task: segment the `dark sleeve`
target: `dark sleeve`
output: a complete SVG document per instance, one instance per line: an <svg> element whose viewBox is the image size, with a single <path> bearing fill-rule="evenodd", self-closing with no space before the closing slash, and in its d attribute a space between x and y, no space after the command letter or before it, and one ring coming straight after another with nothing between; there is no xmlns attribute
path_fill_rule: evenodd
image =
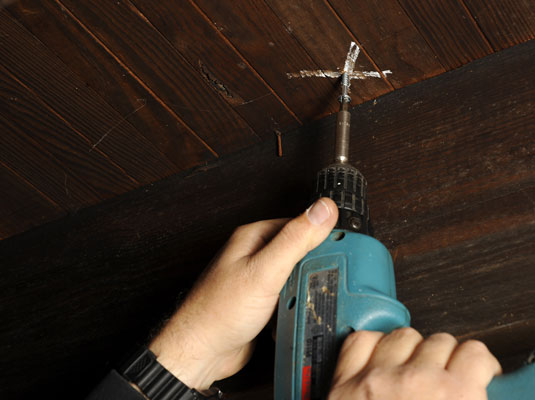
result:
<svg viewBox="0 0 535 400"><path fill-rule="evenodd" d="M144 396L133 388L127 380L125 379L114 370L112 370L88 396L85 400L145 400Z"/></svg>

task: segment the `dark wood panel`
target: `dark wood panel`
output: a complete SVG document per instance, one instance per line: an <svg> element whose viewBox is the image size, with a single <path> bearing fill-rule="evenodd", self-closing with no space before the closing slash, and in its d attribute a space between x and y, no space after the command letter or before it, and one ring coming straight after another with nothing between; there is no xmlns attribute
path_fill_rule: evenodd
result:
<svg viewBox="0 0 535 400"><path fill-rule="evenodd" d="M377 237L390 248L395 261L400 299L410 305L415 327L426 332L449 329L461 338L484 337L500 357L512 356L534 347L535 330L535 265L534 242L535 150L532 138L535 114L533 99L535 74L530 73L535 52L535 43L530 42L479 60L470 65L384 96L374 104L366 103L352 110L354 133L349 156L368 178L372 216ZM69 389L81 393L89 389L129 345L146 336L152 326L175 303L178 291L186 287L237 225L263 218L294 215L306 207L316 172L331 160L335 121L333 116L284 135L285 157L276 157L271 144L266 142L193 171L173 177L11 239L0 241L3 279L0 283L0 312L4 327L0 333L0 369L7 372L0 377L0 389L5 397L24 397L54 390L57 398L67 397ZM244 379L227 387L259 385ZM268 384L272 373L265 371L259 375ZM9 343L16 336L20 344L15 350ZM266 363L273 355L271 349L260 361ZM257 393L269 393L269 386L261 385ZM42 359L48 361L46 372L42 368Z"/></svg>
<svg viewBox="0 0 535 400"><path fill-rule="evenodd" d="M177 167L175 171L182 170L215 158L209 150L182 122L174 113L159 102L157 98L132 76L129 70L122 65L90 36L79 24L66 13L58 3L52 1L22 0L13 4L9 10L12 15L51 50L90 87L97 92ZM141 104L145 106L133 113ZM145 103L139 103L141 98Z"/></svg>
<svg viewBox="0 0 535 400"><path fill-rule="evenodd" d="M275 129L287 129L300 123L295 115L281 100L277 95L248 64L221 34L201 13L196 6L189 1L184 1L179 4L172 1L161 1L135 0L134 4L167 39L172 43L197 71L235 111L245 119L260 136L272 138Z"/></svg>
<svg viewBox="0 0 535 400"><path fill-rule="evenodd" d="M10 237L23 232L52 220L62 217L66 214L59 206L45 196L19 176L14 173L7 167L0 162L0 240Z"/></svg>
<svg viewBox="0 0 535 400"><path fill-rule="evenodd" d="M535 2L531 0L462 0L464 2L495 50L500 50L531 39L535 38Z"/></svg>
<svg viewBox="0 0 535 400"><path fill-rule="evenodd" d="M331 7L325 1L309 0L289 1L281 0L266 0L267 4L272 8L282 21L286 30L290 31L316 63L323 70L332 70L343 69L350 42L354 40L354 38L333 12ZM391 77L387 75L386 80L376 78L354 81L351 89L352 105L377 97L394 89L387 80ZM358 58L354 70L365 71L380 71L366 55L366 49L361 49L361 53Z"/></svg>
<svg viewBox="0 0 535 400"><path fill-rule="evenodd" d="M424 37L437 55L441 63L448 69L456 68L472 60L480 58L493 52L492 48L466 9L460 1L426 0L417 2L406 0L398 0L419 31Z"/></svg>
<svg viewBox="0 0 535 400"><path fill-rule="evenodd" d="M73 173L25 133L10 120L6 119L0 115L0 126L2 130L2 146L0 146L0 155L2 163L22 177L47 197L64 209L75 212L81 208L98 202L102 199L89 185L85 185L77 175Z"/></svg>
<svg viewBox="0 0 535 400"><path fill-rule="evenodd" d="M362 1L340 0L328 0L343 21L350 29L372 58L382 70L389 69L394 73L388 76L389 81L397 88L437 75L445 71L435 54L413 24L396 0L376 0Z"/></svg>
<svg viewBox="0 0 535 400"><path fill-rule="evenodd" d="M315 79L287 79L286 74L303 70L315 70L320 69L317 65L264 1L251 2L244 0L234 1L231 8L224 2L199 0L195 1L215 25L230 41L303 122L337 111L338 107L335 94L338 88L334 83L321 78Z"/></svg>
<svg viewBox="0 0 535 400"><path fill-rule="evenodd" d="M76 131L80 132L94 144L86 149L92 152L98 150L107 156L138 183L150 183L172 173L175 167L122 116L109 106L99 95L89 88L40 42L3 10L0 14L0 46L4 49L0 62L5 67L25 85L35 92ZM138 110L143 106L143 102L139 102Z"/></svg>
<svg viewBox="0 0 535 400"><path fill-rule="evenodd" d="M247 123L219 96L214 96L214 90L189 64L183 57L146 19L129 1L115 2L90 1L84 2L64 0L58 2L65 5L84 26L124 63L200 137L218 154L229 153L258 141L258 137Z"/></svg>
<svg viewBox="0 0 535 400"><path fill-rule="evenodd" d="M135 183L101 153L86 151L92 145L84 136L70 128L64 121L50 111L38 96L21 86L6 69L0 66L0 115L11 122L12 133L16 132L16 140L10 144L5 137L2 145L6 147L5 152L18 153L21 158L28 147L34 147L37 153L42 153L41 158L54 158L65 172L65 176L56 177L61 185L65 187L65 193L61 194L62 199L53 199L59 204L66 200L79 208L128 191L136 187ZM17 165L12 165L13 170L18 171Z"/></svg>

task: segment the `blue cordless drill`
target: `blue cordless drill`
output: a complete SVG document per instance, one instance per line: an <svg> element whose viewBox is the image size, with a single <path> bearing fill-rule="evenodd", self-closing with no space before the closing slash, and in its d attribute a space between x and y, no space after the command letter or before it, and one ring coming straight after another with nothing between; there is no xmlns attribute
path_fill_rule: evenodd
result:
<svg viewBox="0 0 535 400"><path fill-rule="evenodd" d="M335 201L339 210L339 218L336 227L322 244L304 257L295 267L280 295L278 311L275 369L275 400L319 400L327 397L339 349L346 336L354 330L372 330L386 332L410 325L410 313L396 298L395 278L392 259L384 245L370 236L369 212L367 202L367 182L363 175L354 167L348 164L348 151L350 127L349 94L350 79L348 73L342 73L342 94L339 99L341 106L337 117L335 163L317 173L316 197L328 197ZM511 374L495 378L487 388L489 400L522 400L535 399L535 364L531 364Z"/></svg>

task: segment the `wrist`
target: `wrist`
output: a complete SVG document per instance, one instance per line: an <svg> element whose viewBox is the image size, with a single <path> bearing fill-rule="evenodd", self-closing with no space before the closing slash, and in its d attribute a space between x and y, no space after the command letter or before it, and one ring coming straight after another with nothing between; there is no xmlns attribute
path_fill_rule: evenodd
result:
<svg viewBox="0 0 535 400"><path fill-rule="evenodd" d="M153 352L156 357L157 361L178 379L190 388L201 392L208 390L216 379L216 364L212 358L207 355L204 351L200 351L198 343L187 342L183 337L178 340L176 334L169 335L164 331L147 347Z"/></svg>

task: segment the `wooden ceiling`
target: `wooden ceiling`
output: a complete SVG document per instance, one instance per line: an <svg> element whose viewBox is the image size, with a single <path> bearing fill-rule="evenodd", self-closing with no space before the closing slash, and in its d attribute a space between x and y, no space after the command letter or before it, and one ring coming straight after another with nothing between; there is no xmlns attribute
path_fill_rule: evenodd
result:
<svg viewBox="0 0 535 400"><path fill-rule="evenodd" d="M337 80L288 78L287 73L303 70L334 70L342 66L351 40L357 42L362 50L355 69L369 71L392 70L391 74L352 83L352 104L356 105L535 37L535 3L531 0L358 0L267 0L243 1L63 0L2 1L0 15L0 131L3 139L0 148L0 235L2 239L185 170L206 164L263 140L274 140L274 135L336 111Z"/></svg>

